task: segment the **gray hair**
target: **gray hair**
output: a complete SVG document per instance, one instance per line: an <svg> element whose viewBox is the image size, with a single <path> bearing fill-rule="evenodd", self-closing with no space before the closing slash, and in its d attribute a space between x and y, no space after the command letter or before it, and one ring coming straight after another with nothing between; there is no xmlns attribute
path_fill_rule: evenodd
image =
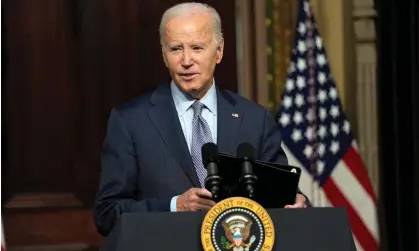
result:
<svg viewBox="0 0 419 251"><path fill-rule="evenodd" d="M165 29L168 21L172 18L191 15L194 14L204 14L204 13L212 15L212 27L214 34L215 41L218 45L220 43L223 37L221 23L221 19L217 11L212 7L207 4L192 2L184 3L175 5L165 11L162 17L159 28L160 40L162 47L164 43L163 40Z"/></svg>

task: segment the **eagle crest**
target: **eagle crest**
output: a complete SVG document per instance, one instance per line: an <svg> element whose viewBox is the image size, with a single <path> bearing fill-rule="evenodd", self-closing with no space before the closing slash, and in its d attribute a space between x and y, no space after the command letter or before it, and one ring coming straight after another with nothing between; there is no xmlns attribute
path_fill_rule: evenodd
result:
<svg viewBox="0 0 419 251"><path fill-rule="evenodd" d="M248 218L242 215L234 215L226 219L222 224L226 238L230 241L230 245L226 247L228 249L242 247L249 247L254 241L255 237L253 236L251 241L247 244L245 243L248 239L250 235L250 230L252 225L252 221Z"/></svg>

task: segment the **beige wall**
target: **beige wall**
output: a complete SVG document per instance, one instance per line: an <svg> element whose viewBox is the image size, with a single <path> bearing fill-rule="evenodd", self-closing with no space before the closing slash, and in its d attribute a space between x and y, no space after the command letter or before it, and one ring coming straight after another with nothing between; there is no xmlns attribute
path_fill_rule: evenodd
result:
<svg viewBox="0 0 419 251"><path fill-rule="evenodd" d="M319 27L320 34L323 40L325 46L328 59L330 63L331 71L335 81L343 102L345 101L344 96L345 89L344 86L346 83L344 74L346 65L345 62L344 36L343 3L344 0L312 0L312 5L315 12L314 14Z"/></svg>
<svg viewBox="0 0 419 251"><path fill-rule="evenodd" d="M312 5L315 12L314 14L319 27L320 34L323 40L331 69L331 73L334 78L337 87L347 116L348 116L354 130L356 131L356 104L355 100L356 88L355 56L354 37L352 22L352 9L351 1L339 0L312 0Z"/></svg>

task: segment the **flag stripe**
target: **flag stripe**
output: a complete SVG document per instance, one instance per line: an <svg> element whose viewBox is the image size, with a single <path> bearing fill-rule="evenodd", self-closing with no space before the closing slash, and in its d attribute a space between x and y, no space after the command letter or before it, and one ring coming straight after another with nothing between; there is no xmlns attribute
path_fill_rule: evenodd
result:
<svg viewBox="0 0 419 251"><path fill-rule="evenodd" d="M336 185L332 178L329 178L324 185L325 192L331 203L335 206L342 206L346 209L351 227L352 230L360 244L361 247L365 250L373 251L374 250L378 250L378 245L374 238L368 230L356 212Z"/></svg>
<svg viewBox="0 0 419 251"><path fill-rule="evenodd" d="M363 169L364 165L363 162L360 156L356 150L352 147L349 147L344 157L344 161L345 161L349 169L371 197L371 199L375 201L376 199L373 189L373 188L370 182L368 174L364 168Z"/></svg>
<svg viewBox="0 0 419 251"><path fill-rule="evenodd" d="M352 233L354 240L355 246L357 251L363 251L362 247L361 246L354 233L352 231Z"/></svg>
<svg viewBox="0 0 419 251"><path fill-rule="evenodd" d="M345 162L346 161L339 161L337 166L332 174L333 179L339 189L357 213L371 234L377 241L378 235L375 206L374 202L368 194L363 188L363 187L349 169Z"/></svg>

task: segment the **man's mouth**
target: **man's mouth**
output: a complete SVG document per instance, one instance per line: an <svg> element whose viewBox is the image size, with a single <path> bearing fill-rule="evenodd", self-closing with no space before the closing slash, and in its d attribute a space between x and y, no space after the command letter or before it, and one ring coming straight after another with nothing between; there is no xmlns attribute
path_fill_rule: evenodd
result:
<svg viewBox="0 0 419 251"><path fill-rule="evenodd" d="M190 80L194 79L197 74L198 73L181 73L180 75L182 79L186 81L190 81Z"/></svg>

